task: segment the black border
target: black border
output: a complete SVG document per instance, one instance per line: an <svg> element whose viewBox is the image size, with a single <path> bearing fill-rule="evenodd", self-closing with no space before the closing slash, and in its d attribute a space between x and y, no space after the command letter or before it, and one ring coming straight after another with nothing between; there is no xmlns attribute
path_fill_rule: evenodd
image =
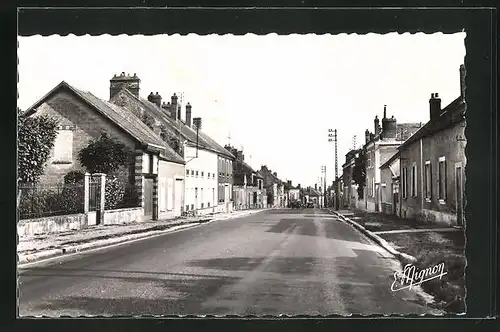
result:
<svg viewBox="0 0 500 332"><path fill-rule="evenodd" d="M460 0L439 1L441 6L461 6L461 8L421 9L393 9L381 10L365 8L355 9L310 8L278 9L237 9L233 8L189 9L176 8L165 10L93 9L19 10L19 35L43 34L119 34L196 33L201 34L224 33L243 34L247 33L264 34L274 32L279 34L302 33L344 33L435 32L451 33L463 30L467 31L466 46L467 89L466 96L468 108L466 134L468 138L466 175L467 259L467 317L495 316L497 312L494 303L499 298L492 276L497 274L497 248L492 245L496 244L497 160L497 136L498 119L496 114L497 44L496 12L490 9L466 8ZM212 328L232 330L237 329L256 330L282 328L287 330L320 329L350 329L354 327L377 328L395 328L407 319L310 318L306 319L217 319L209 318L175 319L156 320L110 319L89 320L80 318L75 325L72 319L51 320L47 319L39 320L22 319L7 323L7 330L39 328L85 330L103 329L110 330L128 330L168 328L193 330ZM3 107L2 135L8 140L15 140L15 113L7 110L16 108L16 92L17 40L16 7L11 7L8 12L2 11L1 24L8 25L0 31L5 40L2 48L7 56L3 62L13 70L1 80ZM3 285L15 286L4 289L2 317L16 318L15 252L15 190L2 192L1 206L4 219L2 235L7 246L2 277ZM461 318L443 319L430 317L404 324L406 330L442 329L445 324L457 330L484 330L493 321ZM15 188L15 149L3 149L6 162L2 163L1 182L5 187ZM153 1L118 1L120 6L147 6ZM43 1L23 1L22 6L51 6ZM344 1L344 6L358 5L359 1ZM436 1L427 1L417 4L437 6ZM86 6L104 6L96 0ZM297 7L314 4L295 1ZM379 1L369 6L389 5ZM15 143L3 145L15 148ZM483 1L482 5L492 5ZM478 6L477 2L470 5Z"/></svg>

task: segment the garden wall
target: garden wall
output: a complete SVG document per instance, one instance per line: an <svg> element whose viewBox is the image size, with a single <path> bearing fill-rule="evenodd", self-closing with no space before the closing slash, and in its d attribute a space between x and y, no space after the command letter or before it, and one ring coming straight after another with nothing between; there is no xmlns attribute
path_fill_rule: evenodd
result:
<svg viewBox="0 0 500 332"><path fill-rule="evenodd" d="M40 218L20 220L17 224L17 230L20 237L37 235L42 234L58 233L73 230L78 230L88 226L88 219L86 214L82 213L81 214L77 214L58 216L53 216Z"/></svg>
<svg viewBox="0 0 500 332"><path fill-rule="evenodd" d="M135 222L139 222L143 221L144 212L142 207L138 207L136 208L128 208L112 210L106 210L104 213L104 225L119 224L126 224Z"/></svg>

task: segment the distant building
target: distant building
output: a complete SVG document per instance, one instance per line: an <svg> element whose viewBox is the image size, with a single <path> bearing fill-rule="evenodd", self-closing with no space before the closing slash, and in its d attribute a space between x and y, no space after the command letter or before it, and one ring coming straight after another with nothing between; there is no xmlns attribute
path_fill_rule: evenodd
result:
<svg viewBox="0 0 500 332"><path fill-rule="evenodd" d="M380 120L375 115L374 124L375 133L372 133L367 130L365 132L365 144L363 148L366 154L366 179L363 200L358 200L358 208L378 212L381 208L380 185L380 166L396 153L398 146L422 127L422 123L404 123L398 124L394 116L387 118L386 111L386 106L384 106L384 111L382 121L382 127L380 127Z"/></svg>
<svg viewBox="0 0 500 332"><path fill-rule="evenodd" d="M229 145L224 147L236 157L232 164L233 186L233 194L234 208L238 210L257 208L265 208L267 199L266 192L264 188L263 177L244 161L244 156L243 152Z"/></svg>
<svg viewBox="0 0 500 332"><path fill-rule="evenodd" d="M286 207L286 200L283 181L280 180L276 172L272 172L266 165L262 165L259 173L263 176L263 183L267 193L267 203L268 207L281 208Z"/></svg>
<svg viewBox="0 0 500 332"><path fill-rule="evenodd" d="M357 186L354 182L353 177L353 171L356 159L359 153L359 149L353 149L346 154L345 158L345 162L342 166L343 170L343 193L342 206L348 208L355 208L358 199Z"/></svg>

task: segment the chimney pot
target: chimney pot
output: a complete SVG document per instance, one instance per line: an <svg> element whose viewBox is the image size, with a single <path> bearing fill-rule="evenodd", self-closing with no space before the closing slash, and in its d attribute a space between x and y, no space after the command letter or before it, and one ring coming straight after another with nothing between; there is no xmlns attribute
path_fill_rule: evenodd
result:
<svg viewBox="0 0 500 332"><path fill-rule="evenodd" d="M441 113L441 100L439 97L438 93L435 93L431 95L431 99L429 100L430 114L430 119L431 121L439 117Z"/></svg>

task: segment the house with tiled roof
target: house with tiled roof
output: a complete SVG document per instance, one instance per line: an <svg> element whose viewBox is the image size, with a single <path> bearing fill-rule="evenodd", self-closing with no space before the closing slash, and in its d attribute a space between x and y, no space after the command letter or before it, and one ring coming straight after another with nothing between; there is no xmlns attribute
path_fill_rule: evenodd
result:
<svg viewBox="0 0 500 332"><path fill-rule="evenodd" d="M314 188L310 187L305 188L305 189L303 193L304 202L302 202L306 204L308 203L312 203L317 207L322 206L323 194L320 186L319 189L316 183Z"/></svg>
<svg viewBox="0 0 500 332"><path fill-rule="evenodd" d="M183 159L185 163L185 202L183 211L199 214L215 213L232 210L232 187L233 183L232 168L232 163L235 157L218 143L202 131L202 121L200 117L192 118L192 106L189 102L185 106L185 117L182 119L182 107L176 94L172 95L169 102L163 102L160 94L151 92L146 99L139 95L139 78L122 75L115 75L110 81L110 101L115 104L127 109L145 122L173 148Z"/></svg>
<svg viewBox="0 0 500 332"><path fill-rule="evenodd" d="M421 123L398 123L394 116L387 118L387 106L384 105L382 123L382 127L377 115L374 119L374 134L367 130L365 132L365 143L363 147L366 157L366 181L363 195L363 199L358 199L357 207L365 210L378 212L381 208L380 183L380 165L386 162L397 151L397 147L422 127Z"/></svg>
<svg viewBox="0 0 500 332"><path fill-rule="evenodd" d="M236 157L232 164L233 170L232 169L233 179L233 194L234 208L238 210L257 208L263 208L267 207L267 197L263 176L254 170L249 164L245 162L245 157L243 152L230 145L225 145L225 148Z"/></svg>
<svg viewBox="0 0 500 332"><path fill-rule="evenodd" d="M459 71L460 75L460 96L445 107L441 108L441 100L438 93L433 93L429 101L429 109L430 119L423 127L398 147L398 153L386 163L380 167L385 170L390 169L396 183L396 176L400 176L397 194L399 201L395 202L398 206L392 210L399 214L403 218L413 218L425 223L441 223L449 225L462 226L464 222L464 191L466 158L465 153L466 140L465 135L465 114L466 110L465 95L465 68L462 64ZM390 194L389 190L385 195L394 195L395 191Z"/></svg>
<svg viewBox="0 0 500 332"><path fill-rule="evenodd" d="M356 207L358 199L357 186L353 179L353 172L355 161L359 154L360 150L358 149L351 149L345 156L345 162L342 166L343 171L342 176L343 184L342 189L343 193L342 206L345 207L352 208Z"/></svg>
<svg viewBox="0 0 500 332"><path fill-rule="evenodd" d="M267 207L281 208L286 206L286 198L284 190L284 185L283 181L278 178L277 172L273 172L266 165L262 165L260 171L264 181L263 183L267 193Z"/></svg>
<svg viewBox="0 0 500 332"><path fill-rule="evenodd" d="M290 204L294 202L300 202L300 185L294 186L293 185L291 180L287 180L284 184L284 189L287 203L286 207L290 207Z"/></svg>
<svg viewBox="0 0 500 332"><path fill-rule="evenodd" d="M58 133L43 175L40 180L43 183L55 183L62 182L65 174L71 171L80 170L85 171L77 158L80 150L87 146L89 142L105 133L121 142L133 152L130 162L119 173L122 181L129 182L136 190L139 195L139 207L143 209L143 215L147 218L158 219L159 215L158 205L160 205L156 191L159 179L165 178L179 183L167 200L169 209L165 210L161 217L173 217L181 213L183 196L184 166L184 160L164 140L133 114L121 107L97 97L89 92L78 89L63 81L55 87L23 113L27 116L49 115L59 121Z"/></svg>

